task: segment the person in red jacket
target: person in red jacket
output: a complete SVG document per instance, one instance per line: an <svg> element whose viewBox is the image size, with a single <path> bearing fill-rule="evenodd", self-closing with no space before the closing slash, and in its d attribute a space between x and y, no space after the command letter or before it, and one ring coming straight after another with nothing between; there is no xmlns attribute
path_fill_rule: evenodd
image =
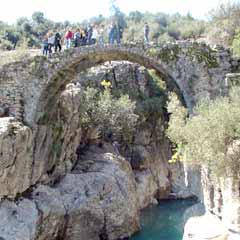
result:
<svg viewBox="0 0 240 240"><path fill-rule="evenodd" d="M71 43L73 36L73 31L72 33L71 29L68 29L65 35L66 45L66 47L67 49L71 47Z"/></svg>

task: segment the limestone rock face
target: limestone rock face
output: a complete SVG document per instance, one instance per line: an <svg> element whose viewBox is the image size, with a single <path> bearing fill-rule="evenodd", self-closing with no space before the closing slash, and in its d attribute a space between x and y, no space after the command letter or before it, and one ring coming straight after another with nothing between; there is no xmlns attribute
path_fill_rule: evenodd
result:
<svg viewBox="0 0 240 240"><path fill-rule="evenodd" d="M54 188L47 186L40 185L32 192L29 199L20 199L18 203L11 202L6 200L1 203L0 212L0 236L6 240L50 240L65 239L74 240L87 239L95 240L104 239L115 240L120 238L127 237L139 230L139 208L134 177L129 164L124 158L117 156L112 152L106 152L106 149L101 149L97 147L92 147L85 154L72 173L67 174ZM111 145L106 147L111 149Z"/></svg>
<svg viewBox="0 0 240 240"><path fill-rule="evenodd" d="M222 204L222 219L224 223L228 228L230 230L237 233L240 238L240 202L239 189L240 185L239 180L228 178L229 179L225 179L225 180L222 187L222 199L220 199L220 200Z"/></svg>
<svg viewBox="0 0 240 240"><path fill-rule="evenodd" d="M203 192L201 182L201 171L198 169L192 167L185 164L181 162L177 162L173 164L170 164L171 178L171 197L173 198L177 198L184 199L194 197L198 197L199 200L203 201Z"/></svg>
<svg viewBox="0 0 240 240"><path fill-rule="evenodd" d="M12 118L5 117L7 118L0 118L0 199L4 196L8 196L10 198L15 197L19 193L21 193L28 189L31 185L32 163L33 165L32 152L33 150L32 145L33 135L31 129L16 121Z"/></svg>
<svg viewBox="0 0 240 240"><path fill-rule="evenodd" d="M60 194L56 189L48 186L40 185L35 189L31 195L30 199L36 206L38 213L38 222L36 226L36 231L34 239L41 240L53 239L53 240L63 236L64 235L64 231L66 220L67 209L65 208L64 203Z"/></svg>
<svg viewBox="0 0 240 240"><path fill-rule="evenodd" d="M7 196L13 199L17 193L22 193L37 182L45 184L53 183L70 171L76 163L79 154L77 150L79 146L84 147L87 141L91 140L91 136L85 134L80 124L79 113L81 106L81 96L83 88L89 85L93 87L101 87L101 81L106 78L112 82L112 85L120 91L124 91L130 88L134 90L132 97L134 98L134 93L149 95L149 86L151 77L145 68L137 64L132 64L128 62L106 64L92 68L88 71L77 74L73 80L58 96L57 104L54 109L57 109L54 122L48 122L48 116L47 115L33 126L31 130L27 127L19 123L15 123L16 127L12 127L16 133L12 136L10 131L7 126L8 118L0 118L1 126L1 145L3 154L0 157L1 170L0 179L2 178L2 187L0 189L0 196ZM152 177L147 179L155 182L150 184L157 186L157 191L148 191L155 194L158 199L167 198L170 192L170 185L168 164L167 162L170 157L171 151L168 143L160 144L156 141L157 135L151 132L157 133L162 126L161 122L155 124L146 122L146 126L136 131L135 141L126 153L123 148L121 153L131 164L134 169L144 171L150 169ZM150 199L156 196L146 196L146 199ZM144 173L141 178L145 177ZM50 116L51 111L48 112Z"/></svg>
<svg viewBox="0 0 240 240"><path fill-rule="evenodd" d="M204 194L204 203L208 209L218 216L221 217L223 222L228 229L239 234L240 234L240 210L239 187L239 181L231 178L223 179L218 180L220 181L212 181L208 179L206 175L202 175Z"/></svg>
<svg viewBox="0 0 240 240"><path fill-rule="evenodd" d="M149 204L154 203L156 194L158 190L158 187L156 183L153 178L153 176L150 170L148 169L149 170L141 171L135 171L135 175L137 186L137 194L139 198L139 200L140 208L142 209L148 206Z"/></svg>
<svg viewBox="0 0 240 240"><path fill-rule="evenodd" d="M0 239L9 240L30 240L35 239L37 226L39 222L38 211L35 204L29 200L25 199L17 203L11 202L7 200L1 201L0 210Z"/></svg>
<svg viewBox="0 0 240 240"><path fill-rule="evenodd" d="M34 172L33 177L34 181L39 181L46 183L53 181L58 178L64 175L71 170L73 166L77 160L77 155L76 151L81 141L82 135L82 130L80 125L79 116L79 107L81 104L80 98L81 96L81 88L74 88L70 85L63 91L59 97L58 108L59 108L55 123L41 125L37 126L36 136L35 137L37 142L35 147L34 158L35 156Z"/></svg>
<svg viewBox="0 0 240 240"><path fill-rule="evenodd" d="M66 238L71 240L80 239L79 236L85 239L99 239L99 236L103 237L107 235L107 239L113 240L122 237L126 237L139 230L139 209L134 176L128 162L118 155L118 157L111 152L105 153L103 149L94 147L85 153L72 173L67 175L60 183L57 187L63 197L64 204L68 210L68 223L66 229ZM111 146L106 146L106 148L111 148Z"/></svg>

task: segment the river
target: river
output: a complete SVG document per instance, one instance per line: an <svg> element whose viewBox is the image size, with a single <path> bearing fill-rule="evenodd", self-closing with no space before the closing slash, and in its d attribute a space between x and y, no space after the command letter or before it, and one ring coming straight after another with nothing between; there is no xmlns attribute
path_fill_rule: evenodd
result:
<svg viewBox="0 0 240 240"><path fill-rule="evenodd" d="M158 205L151 206L143 210L141 214L141 226L142 230L138 233L131 237L130 240L181 240L183 236L183 215L186 209L197 202L193 200L167 200L165 201L160 201Z"/></svg>

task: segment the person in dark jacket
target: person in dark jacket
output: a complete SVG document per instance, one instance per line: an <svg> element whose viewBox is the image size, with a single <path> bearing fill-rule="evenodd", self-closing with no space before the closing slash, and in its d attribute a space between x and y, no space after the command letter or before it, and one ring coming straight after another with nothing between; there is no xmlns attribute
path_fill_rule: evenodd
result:
<svg viewBox="0 0 240 240"><path fill-rule="evenodd" d="M54 45L55 49L54 49L56 53L59 49L59 51L60 53L62 48L61 43L61 36L59 32L56 32L55 37Z"/></svg>
<svg viewBox="0 0 240 240"><path fill-rule="evenodd" d="M93 27L92 25L89 25L87 29L87 44L90 45L92 44L92 40L91 42L92 39Z"/></svg>
<svg viewBox="0 0 240 240"><path fill-rule="evenodd" d="M146 22L144 25L144 41L147 45L149 42L149 26Z"/></svg>
<svg viewBox="0 0 240 240"><path fill-rule="evenodd" d="M117 26L114 22L110 27L109 32L109 44L114 44L115 40L117 40L118 36L118 31Z"/></svg>
<svg viewBox="0 0 240 240"><path fill-rule="evenodd" d="M48 55L48 40L47 36L45 36L42 43L43 47L43 55L46 56Z"/></svg>
<svg viewBox="0 0 240 240"><path fill-rule="evenodd" d="M75 47L79 47L81 43L81 38L82 38L80 29L77 29L75 33L74 34L74 45Z"/></svg>

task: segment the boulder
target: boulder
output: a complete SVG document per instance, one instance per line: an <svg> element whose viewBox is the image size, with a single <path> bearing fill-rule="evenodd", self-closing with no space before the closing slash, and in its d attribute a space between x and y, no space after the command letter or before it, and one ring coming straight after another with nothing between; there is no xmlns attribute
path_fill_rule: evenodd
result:
<svg viewBox="0 0 240 240"><path fill-rule="evenodd" d="M183 240L228 240L228 235L229 237L228 231L219 218L209 213L199 217L193 217L188 220L184 228L184 233Z"/></svg>
<svg viewBox="0 0 240 240"><path fill-rule="evenodd" d="M31 178L33 167L33 160L32 156L33 148L33 137L32 130L28 127L17 121L13 118L9 117L0 118L0 199L4 196L8 196L8 198L14 198L18 193L22 193L28 189L32 185Z"/></svg>
<svg viewBox="0 0 240 240"><path fill-rule="evenodd" d="M107 148L111 150L111 146L107 146L104 150L93 145L79 161L72 172L67 174L53 187L40 185L27 194L24 198L20 198L17 202L5 200L1 202L0 211L0 236L5 240L56 240L60 239L77 240L88 239L94 240L105 239L114 240L128 237L140 229L139 216L139 204L136 191L135 180L130 165L125 159L110 152L105 152Z"/></svg>
<svg viewBox="0 0 240 240"><path fill-rule="evenodd" d="M83 239L98 239L107 235L107 239L112 240L118 239L122 237L127 237L139 230L139 208L134 177L129 163L123 158L112 153L106 153L100 148L96 147L92 147L89 151L84 153L84 157L80 160L72 173L67 175L57 186L68 212L68 219L66 229L66 238L70 240L80 239L79 236ZM111 148L107 146L105 148Z"/></svg>
<svg viewBox="0 0 240 240"><path fill-rule="evenodd" d="M36 239L37 227L39 223L39 213L35 204L32 200L24 199L17 203L12 202L7 200L2 201L0 205L0 239L9 240L31 240Z"/></svg>

